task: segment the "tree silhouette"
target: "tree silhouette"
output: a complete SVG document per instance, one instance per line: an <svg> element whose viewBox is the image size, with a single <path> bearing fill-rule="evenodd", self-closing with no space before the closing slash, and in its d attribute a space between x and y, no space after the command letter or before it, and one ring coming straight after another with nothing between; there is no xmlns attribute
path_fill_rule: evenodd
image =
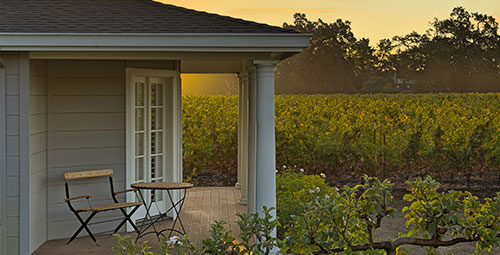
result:
<svg viewBox="0 0 500 255"><path fill-rule="evenodd" d="M395 37L394 41L399 42L398 61L398 71L418 73L422 85L421 90L428 91L454 91L458 92L481 91L498 91L500 87L500 81L498 61L500 59L499 50L500 39L498 35L498 24L493 17L477 13L470 13L460 6L453 10L449 18L442 20L434 19L426 35L420 35L413 33L403 37Z"/></svg>
<svg viewBox="0 0 500 255"><path fill-rule="evenodd" d="M382 39L374 48L366 38L357 39L352 32L350 22L339 19L329 24L321 20L315 21L308 20L305 14L295 14L293 24L284 23L283 27L312 35L309 47L301 53L282 62L277 69L277 93L336 93L375 92L392 91L390 84L394 76L401 79L416 82L415 90L421 92L443 92L500 91L500 37L498 33L498 24L494 17L484 14L469 12L462 7L455 7L448 18L441 20L435 19L425 34L413 32L403 36L396 36L391 39Z"/></svg>
<svg viewBox="0 0 500 255"><path fill-rule="evenodd" d="M351 30L350 22L341 19L329 24L324 22L320 19L314 22L307 19L305 14L294 14L294 24L283 24L285 28L292 29L304 33L308 33L312 34L311 42L308 48L301 53L286 60L278 67L278 83L283 84L281 93L294 93L294 90L302 90L303 93L324 93L355 92L360 87L359 80L373 69L373 50L369 45L368 39L357 40Z"/></svg>

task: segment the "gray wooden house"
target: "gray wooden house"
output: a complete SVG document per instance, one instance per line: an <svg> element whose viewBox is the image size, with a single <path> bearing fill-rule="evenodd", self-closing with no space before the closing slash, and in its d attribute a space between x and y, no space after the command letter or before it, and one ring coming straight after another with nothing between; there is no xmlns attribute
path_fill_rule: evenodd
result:
<svg viewBox="0 0 500 255"><path fill-rule="evenodd" d="M275 206L274 80L275 66L283 59L301 51L308 45L310 36L267 25L178 7L147 0L0 0L0 254L30 254L47 240L69 237L78 224L64 203L63 172L92 169L111 168L115 170L115 183L121 190L138 181L182 181L181 90L180 73L234 73L240 76L239 167L239 182L242 187L242 203L248 203L249 212L257 211L263 206ZM110 192L100 183L83 181L75 186L76 190L91 190L97 200ZM104 224L100 228L105 231L112 226ZM127 200L136 199L130 195Z"/></svg>

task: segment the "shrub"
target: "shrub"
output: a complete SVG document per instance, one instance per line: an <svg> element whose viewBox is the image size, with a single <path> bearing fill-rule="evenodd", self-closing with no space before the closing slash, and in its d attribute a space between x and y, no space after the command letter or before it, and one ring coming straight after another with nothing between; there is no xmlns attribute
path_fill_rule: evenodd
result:
<svg viewBox="0 0 500 255"><path fill-rule="evenodd" d="M145 242L138 244L135 243L130 236L121 236L117 234L112 235L115 237L118 243L118 245L114 246L112 249L115 255L154 255L156 254L150 251L151 247L147 245L147 242Z"/></svg>
<svg viewBox="0 0 500 255"><path fill-rule="evenodd" d="M283 171L278 171L276 187L277 187L277 213L279 217L280 226L278 230L279 233L284 233L293 220L293 218L301 214L306 210L308 203L314 200L318 196L323 196L332 192L332 187L328 186L325 181L325 178L320 175L308 175L304 173L304 169L291 168L287 169L285 165Z"/></svg>
<svg viewBox="0 0 500 255"><path fill-rule="evenodd" d="M224 180L234 183L236 182L237 149L238 113L238 102L237 97L217 96L183 96L182 99L183 122L182 120L183 130L183 165L184 177L187 181L191 181L192 177L202 174L210 173L213 175L218 175Z"/></svg>
<svg viewBox="0 0 500 255"><path fill-rule="evenodd" d="M307 166L307 173L321 173L344 178L359 177L365 174L382 177L394 176L398 173L405 173L413 178L430 174L436 177L447 175L457 176L500 169L500 94L496 93L486 94L404 94L280 96L275 96L276 150L276 165L290 165ZM221 175L221 179L236 178L238 102L237 97L215 96L183 96L183 169L187 180L199 174L214 173L213 175Z"/></svg>
<svg viewBox="0 0 500 255"><path fill-rule="evenodd" d="M235 238L232 235L230 230L226 229L225 222L216 222L212 224L208 237L201 241L201 245L199 245L189 242L188 237L184 236L180 238L175 236L169 239L163 239L160 249L162 255L198 255L207 254L212 255L237 254L260 254L258 255L270 254L272 250L279 246L279 240L271 235L277 226L277 222L271 214L272 208L268 208L264 207L262 217L257 214L238 214L239 220L236 221L240 228L241 232L238 236L242 242L235 242ZM147 246L147 241L137 245L129 236L122 236L115 234L118 244L113 249L115 255L159 255L150 251L151 247Z"/></svg>
<svg viewBox="0 0 500 255"><path fill-rule="evenodd" d="M403 199L411 204L402 210L409 230L406 234L401 233L396 239L378 240L373 236L373 231L380 226L384 217L391 216L394 210L390 205L393 199L391 194L392 186L390 182L364 176L364 183L353 187L344 186L341 190L334 189L328 194L316 195L314 200L307 202L304 212L291 219L282 238L273 238L272 233L277 225L277 220L272 217L269 209L265 208L262 217L256 214L248 215L240 214L237 222L241 230L239 237L241 241L237 241L225 227L224 223L218 222L212 225L209 237L201 242L201 246L187 242L187 237L165 241L162 245L162 254L211 254L215 255L234 254L270 254L275 248L279 248L281 254L381 254L396 255L402 245L426 246L432 255L437 247L454 245L460 243L476 243L476 254L499 247L500 233L500 194L482 201L468 192L455 191L445 192L438 192L440 184L429 177L407 182L409 192ZM120 245L114 247L115 254L139 255L152 254L146 244L135 245L129 238L117 236Z"/></svg>
<svg viewBox="0 0 500 255"><path fill-rule="evenodd" d="M365 184L352 188L346 187L328 197L320 197L309 205L309 209L296 220L288 232L288 245L281 251L305 254L328 254L336 252L344 252L348 254L381 254L395 255L400 246L405 245L425 246L432 255L437 247L454 245L459 243L476 242L476 253L499 247L500 215L500 193L493 198L487 198L483 202L468 192L451 191L439 193L440 184L429 177L407 182L410 193L403 198L412 204L402 209L409 232L393 240L384 240L378 241L373 238L373 230L379 227L383 218L395 211L385 203L390 201L391 184L386 181L380 182L376 179L365 177Z"/></svg>

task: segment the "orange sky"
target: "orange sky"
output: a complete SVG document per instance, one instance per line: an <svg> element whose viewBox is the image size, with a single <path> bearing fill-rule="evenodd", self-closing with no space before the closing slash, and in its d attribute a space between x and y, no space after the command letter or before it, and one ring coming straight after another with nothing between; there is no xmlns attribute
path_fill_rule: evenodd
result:
<svg viewBox="0 0 500 255"><path fill-rule="evenodd" d="M293 13L300 12L306 13L310 19L322 18L324 21L331 22L338 18L346 19L351 21L353 30L357 37L368 37L373 43L382 38L389 38L393 36L406 34L414 30L422 33L428 28L428 24L434 17L443 18L448 16L454 6L463 6L470 11L485 13L500 18L500 0L377 0L310 0L306 1L292 0L257 0L249 1L227 0L160 0L163 2L194 9L226 15L281 26L284 21L291 22Z"/></svg>

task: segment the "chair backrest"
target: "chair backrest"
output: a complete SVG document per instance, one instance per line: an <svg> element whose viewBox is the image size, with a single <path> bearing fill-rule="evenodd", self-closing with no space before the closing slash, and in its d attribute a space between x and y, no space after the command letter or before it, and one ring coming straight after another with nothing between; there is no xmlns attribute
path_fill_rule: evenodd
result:
<svg viewBox="0 0 500 255"><path fill-rule="evenodd" d="M64 173L64 178L66 181L71 180L79 179L92 178L110 176L114 175L113 174L113 169L101 169L99 170L92 170L84 171L72 172L68 172Z"/></svg>
<svg viewBox="0 0 500 255"><path fill-rule="evenodd" d="M71 198L70 194L68 181L82 179L96 178L103 177L109 177L109 178L110 187L112 195L114 193L113 180L112 182L113 169L100 169L98 170L89 170L72 172L68 172L64 173L66 198ZM71 205L69 202L68 204L71 209Z"/></svg>

